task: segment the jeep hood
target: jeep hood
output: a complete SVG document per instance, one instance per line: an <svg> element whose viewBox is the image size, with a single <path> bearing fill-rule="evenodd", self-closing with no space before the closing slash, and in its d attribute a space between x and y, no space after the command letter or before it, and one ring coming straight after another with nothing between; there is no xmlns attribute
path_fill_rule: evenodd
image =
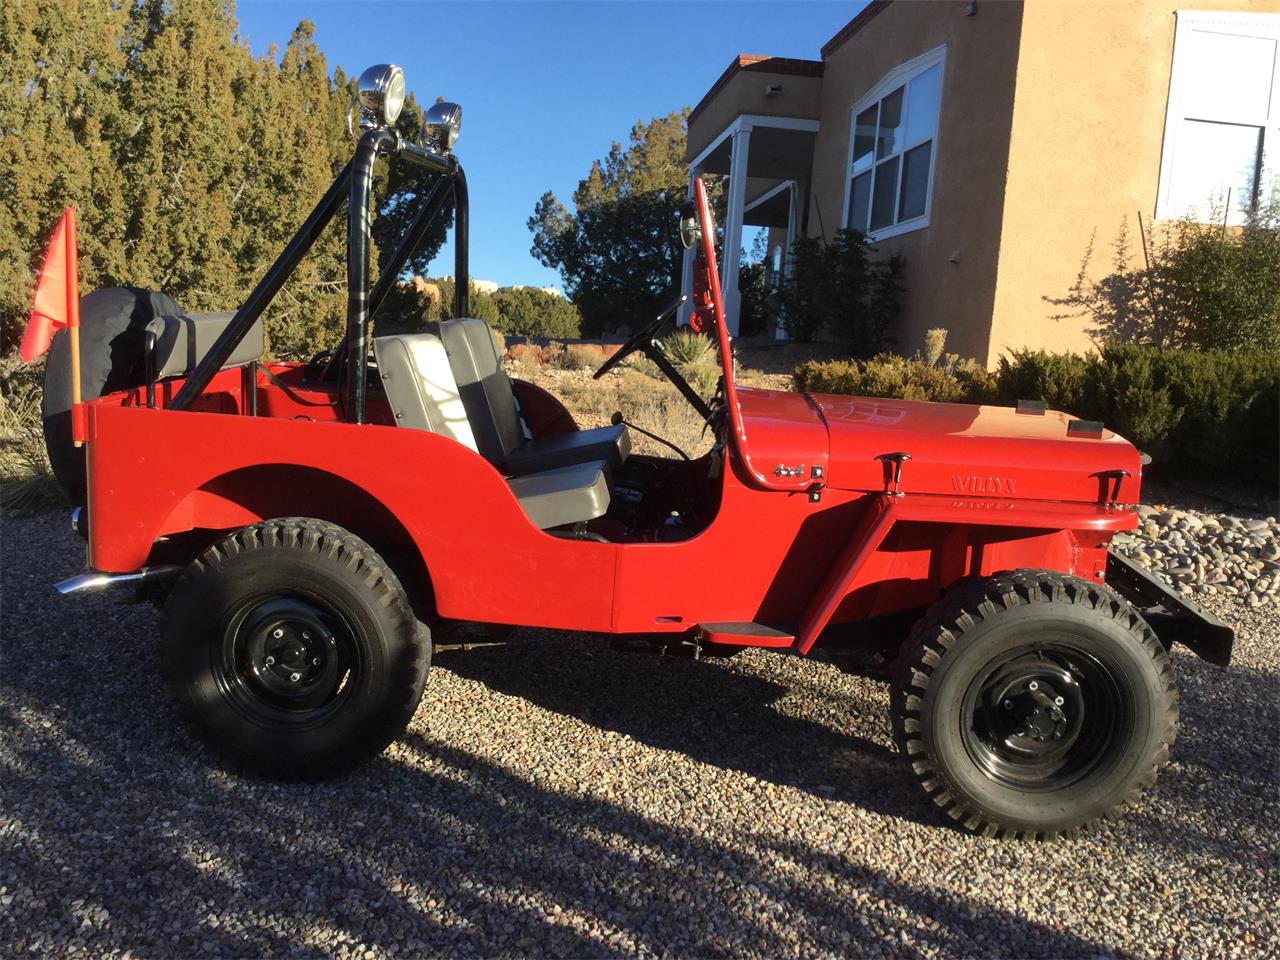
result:
<svg viewBox="0 0 1280 960"><path fill-rule="evenodd" d="M1067 432L1073 416L1057 411L1022 412L1005 407L810 394L805 397L825 422L830 442L826 484L837 489L875 491L886 490L890 466L875 458L886 453L907 453L911 459L902 464L901 485L902 492L994 498L1094 502L1110 499L1108 471L1128 471L1118 498L1123 502L1137 502L1141 468L1138 451L1126 440L1108 429L1084 435Z"/></svg>

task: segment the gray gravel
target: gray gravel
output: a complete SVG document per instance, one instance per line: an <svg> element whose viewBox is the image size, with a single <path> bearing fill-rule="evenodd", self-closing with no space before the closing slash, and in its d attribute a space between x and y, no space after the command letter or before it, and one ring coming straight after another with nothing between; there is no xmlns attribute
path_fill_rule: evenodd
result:
<svg viewBox="0 0 1280 960"><path fill-rule="evenodd" d="M824 663L755 652L713 663L612 653L599 638L518 631L507 648L441 655L408 735L379 761L339 782L320 786L283 786L226 775L176 726L155 677L153 612L104 599L58 600L48 583L80 567L80 552L60 513L4 519L0 768L0 955L332 955L363 958L420 954L1006 956L1274 956L1280 937L1277 814L1280 779L1280 605L1221 593L1198 597L1240 629L1235 666L1223 671L1176 652L1184 720L1170 767L1138 811L1096 837L1051 845L986 841L948 827L913 783L892 748L884 685Z"/></svg>

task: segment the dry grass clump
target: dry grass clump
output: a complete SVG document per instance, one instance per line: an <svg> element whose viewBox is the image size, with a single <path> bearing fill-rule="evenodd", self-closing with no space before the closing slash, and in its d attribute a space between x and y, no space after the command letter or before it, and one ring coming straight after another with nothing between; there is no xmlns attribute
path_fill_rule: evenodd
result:
<svg viewBox="0 0 1280 960"><path fill-rule="evenodd" d="M18 357L12 356L0 361L0 505L11 508L21 508L57 501L58 492L46 452L42 428L41 395L42 363L33 367L22 363Z"/></svg>
<svg viewBox="0 0 1280 960"><path fill-rule="evenodd" d="M607 424L615 411L621 412L626 419L671 441L692 457L697 457L711 447L713 438L698 414L673 386L632 370L623 370L620 374L595 381L588 376L565 374L535 382L557 395L583 428ZM670 449L638 433L632 432L633 449L639 453L663 456L671 456Z"/></svg>

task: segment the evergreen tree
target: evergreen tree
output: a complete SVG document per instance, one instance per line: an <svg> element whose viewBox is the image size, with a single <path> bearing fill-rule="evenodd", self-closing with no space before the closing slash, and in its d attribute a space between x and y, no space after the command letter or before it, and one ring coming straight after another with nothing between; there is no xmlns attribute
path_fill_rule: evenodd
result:
<svg viewBox="0 0 1280 960"><path fill-rule="evenodd" d="M144 0L117 5L77 0L0 0L0 340L6 352L21 338L43 249L64 205L78 205L81 291L126 284L164 291L190 311L235 308L252 289L353 153L344 123L355 85L340 69L331 70L308 22L300 23L282 53L274 48L257 58L240 37L230 5L222 0ZM339 338L345 313L345 215L341 213L280 293L266 319L272 350L298 352L330 346ZM389 172L383 160L375 197L374 246L384 257L395 245L430 182L400 168ZM421 273L444 240L445 223L438 223L410 267ZM397 126L408 136L416 135L423 118L416 100L410 98Z"/></svg>
<svg viewBox="0 0 1280 960"><path fill-rule="evenodd" d="M676 214L687 193L686 133L688 108L632 127L628 148L615 141L605 159L595 161L573 195L573 214L549 191L540 198L528 223L534 238L532 253L544 265L558 269L565 282L566 293L581 312L584 330L591 333L636 327L650 320L678 293L683 252L678 239Z"/></svg>

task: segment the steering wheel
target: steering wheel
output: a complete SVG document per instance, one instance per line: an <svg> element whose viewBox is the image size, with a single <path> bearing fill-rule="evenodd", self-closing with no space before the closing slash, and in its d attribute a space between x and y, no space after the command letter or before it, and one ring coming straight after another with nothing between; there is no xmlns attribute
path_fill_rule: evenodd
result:
<svg viewBox="0 0 1280 960"><path fill-rule="evenodd" d="M649 324L633 335L610 357L601 365L593 375L593 379L600 379L638 349L645 347L653 338L662 326L688 299L687 295L682 295L666 308Z"/></svg>

